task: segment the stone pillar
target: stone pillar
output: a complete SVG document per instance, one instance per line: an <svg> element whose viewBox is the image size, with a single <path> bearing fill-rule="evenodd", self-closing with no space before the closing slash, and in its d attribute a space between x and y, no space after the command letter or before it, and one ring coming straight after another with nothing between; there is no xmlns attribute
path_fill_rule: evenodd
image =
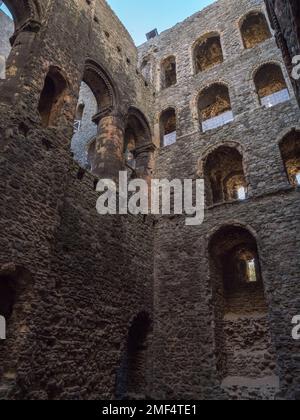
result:
<svg viewBox="0 0 300 420"><path fill-rule="evenodd" d="M1 100L11 103L13 100L18 101L18 96L17 96L24 87L24 82L26 67L28 64L29 56L36 39L36 34L39 32L41 25L38 21L28 20L22 27L21 29L17 30L11 38L12 49L6 63L6 68L5 81L1 87Z"/></svg>
<svg viewBox="0 0 300 420"><path fill-rule="evenodd" d="M156 147L153 143L149 143L136 148L134 152L135 157L136 161L136 170L137 176L146 180L149 186L150 186L154 168L154 154Z"/></svg>
<svg viewBox="0 0 300 420"><path fill-rule="evenodd" d="M119 172L125 169L124 159L124 123L121 117L110 113L109 115L97 114L93 119L98 125L98 133L96 138L95 151L94 155L91 159L91 169L94 174L100 178L111 179L117 181L119 177Z"/></svg>

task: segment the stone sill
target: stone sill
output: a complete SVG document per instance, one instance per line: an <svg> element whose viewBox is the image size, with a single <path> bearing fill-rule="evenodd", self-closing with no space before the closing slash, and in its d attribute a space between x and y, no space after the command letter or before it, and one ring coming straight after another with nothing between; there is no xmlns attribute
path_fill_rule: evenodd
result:
<svg viewBox="0 0 300 420"><path fill-rule="evenodd" d="M291 186L287 186L286 188L283 188L268 192L262 194L254 195L250 196L244 200L233 200L215 204L205 207L205 210L208 211L214 210L214 209L227 206L237 205L251 202L256 201L262 198L270 196L273 196L284 193L285 194L290 193L295 191L299 191L300 193L300 186L295 187Z"/></svg>

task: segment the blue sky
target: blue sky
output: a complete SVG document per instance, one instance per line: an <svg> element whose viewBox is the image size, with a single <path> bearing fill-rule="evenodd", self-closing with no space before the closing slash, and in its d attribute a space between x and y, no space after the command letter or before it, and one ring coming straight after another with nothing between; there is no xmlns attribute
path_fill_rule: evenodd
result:
<svg viewBox="0 0 300 420"><path fill-rule="evenodd" d="M2 10L7 14L10 15L10 13L6 6L3 4L2 5L0 8Z"/></svg>
<svg viewBox="0 0 300 420"><path fill-rule="evenodd" d="M160 32L173 26L177 23L180 22L194 13L214 2L213 0L107 0L112 8L126 27L137 45L142 44L146 39L145 34L155 28Z"/></svg>
<svg viewBox="0 0 300 420"><path fill-rule="evenodd" d="M214 2L214 0L107 0L112 8L126 27L137 45L142 44L146 39L145 34L155 28L160 32L173 26L177 23L181 21L210 4ZM3 4L0 8L7 11L6 7Z"/></svg>

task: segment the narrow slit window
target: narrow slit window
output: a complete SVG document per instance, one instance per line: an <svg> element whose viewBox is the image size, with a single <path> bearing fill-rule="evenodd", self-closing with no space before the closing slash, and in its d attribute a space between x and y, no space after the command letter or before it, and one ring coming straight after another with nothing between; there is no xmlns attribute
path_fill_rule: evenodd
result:
<svg viewBox="0 0 300 420"><path fill-rule="evenodd" d="M237 193L238 199L242 201L246 199L247 197L246 190L244 186L239 186L237 189Z"/></svg>
<svg viewBox="0 0 300 420"><path fill-rule="evenodd" d="M248 261L247 262L247 273L248 281L249 283L253 283L257 282L256 266L255 259L253 259Z"/></svg>

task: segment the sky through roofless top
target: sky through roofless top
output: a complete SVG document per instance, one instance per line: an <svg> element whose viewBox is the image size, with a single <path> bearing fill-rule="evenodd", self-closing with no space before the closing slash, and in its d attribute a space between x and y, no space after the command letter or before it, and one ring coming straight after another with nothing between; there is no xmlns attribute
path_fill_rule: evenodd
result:
<svg viewBox="0 0 300 420"><path fill-rule="evenodd" d="M145 34L156 28L161 32L173 26L177 23L192 15L192 14L201 10L215 1L211 0L128 0L107 0L109 4L114 11L128 30L137 46L141 44L146 40ZM10 15L9 11L3 3L0 9L3 10L6 14Z"/></svg>

